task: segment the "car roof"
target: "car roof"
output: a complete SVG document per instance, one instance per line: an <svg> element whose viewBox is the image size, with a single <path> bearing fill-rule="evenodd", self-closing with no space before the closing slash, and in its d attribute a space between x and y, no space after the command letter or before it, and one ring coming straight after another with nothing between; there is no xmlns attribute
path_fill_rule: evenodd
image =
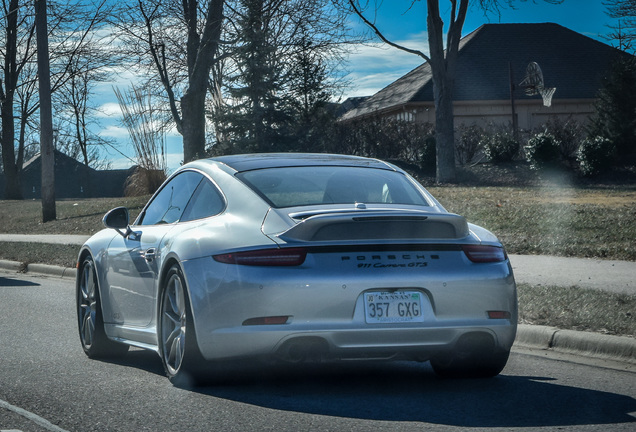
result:
<svg viewBox="0 0 636 432"><path fill-rule="evenodd" d="M393 166L380 160L355 156L328 154L300 153L263 153L259 154L249 154L231 155L216 157L210 160L224 164L238 172L270 168L291 167L318 166L343 166L376 168L388 170L396 170Z"/></svg>

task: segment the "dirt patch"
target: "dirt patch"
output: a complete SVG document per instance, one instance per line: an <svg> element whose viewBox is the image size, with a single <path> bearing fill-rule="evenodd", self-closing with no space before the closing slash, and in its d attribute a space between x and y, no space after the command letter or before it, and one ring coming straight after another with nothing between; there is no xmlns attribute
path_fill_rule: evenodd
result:
<svg viewBox="0 0 636 432"><path fill-rule="evenodd" d="M542 203L553 203L583 205L598 205L606 207L611 207L630 206L636 203L636 191L624 191L626 190L617 191L597 190L563 189L549 188L540 190L540 195L527 197L527 199Z"/></svg>

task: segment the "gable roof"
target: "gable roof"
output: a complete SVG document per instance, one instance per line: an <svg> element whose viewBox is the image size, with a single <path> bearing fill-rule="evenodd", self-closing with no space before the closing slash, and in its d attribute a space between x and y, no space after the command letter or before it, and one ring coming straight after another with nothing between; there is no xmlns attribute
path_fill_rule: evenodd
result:
<svg viewBox="0 0 636 432"><path fill-rule="evenodd" d="M557 87L554 99L594 99L601 85L601 80L609 65L616 58L629 55L598 41L554 23L534 24L486 24L461 39L459 46L453 101L505 100L510 98L509 85L509 63L512 67L516 87L515 98L519 100L529 98L519 86L525 75L526 68L530 62L537 62L542 70L546 87ZM431 67L428 63L424 63L372 96L356 108L345 113L340 119L346 120L373 114L411 103L433 101L433 88Z"/></svg>
<svg viewBox="0 0 636 432"><path fill-rule="evenodd" d="M96 171L92 167L88 167L79 161L56 149L53 149L54 155L54 164L64 164L67 169L80 170L90 172ZM26 162L23 165L22 173L30 173L33 169L40 173L41 167L41 152L38 152Z"/></svg>

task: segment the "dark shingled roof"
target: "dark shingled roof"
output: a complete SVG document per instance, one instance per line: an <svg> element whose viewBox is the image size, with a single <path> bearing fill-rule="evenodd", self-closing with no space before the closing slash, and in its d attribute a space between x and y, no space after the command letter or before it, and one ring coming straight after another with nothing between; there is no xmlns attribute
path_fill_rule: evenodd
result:
<svg viewBox="0 0 636 432"><path fill-rule="evenodd" d="M537 62L543 71L545 87L557 87L554 99L594 99L601 85L601 79L611 62L618 57L628 55L605 44L554 23L533 24L485 24L460 40L454 95L454 101L499 100L509 99L509 63L511 64L517 89L515 97L520 100L528 97L519 86L525 75L526 68L530 62ZM429 63L424 63L377 93L354 109L341 116L343 120L372 114L410 103L433 101L433 89L431 69Z"/></svg>

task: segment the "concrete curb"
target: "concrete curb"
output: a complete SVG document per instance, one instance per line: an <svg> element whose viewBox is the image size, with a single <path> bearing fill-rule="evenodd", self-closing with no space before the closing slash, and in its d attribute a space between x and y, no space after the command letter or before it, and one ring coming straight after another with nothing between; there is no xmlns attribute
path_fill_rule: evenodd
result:
<svg viewBox="0 0 636 432"><path fill-rule="evenodd" d="M51 276L55 276L63 278L71 278L75 279L76 275L76 269L72 268L67 268L44 264L28 264L26 268L26 272L36 273Z"/></svg>
<svg viewBox="0 0 636 432"><path fill-rule="evenodd" d="M636 364L636 339L630 337L607 335L596 333L560 329L552 327L529 325L519 325L515 342L515 346L550 350L563 353L603 359L610 359L626 363Z"/></svg>
<svg viewBox="0 0 636 432"><path fill-rule="evenodd" d="M560 329L553 327L519 324L514 346L546 350L595 358L609 359L630 364L636 364L636 339L629 337L606 335L595 333ZM0 260L0 270L27 273L32 273L55 277L76 279L76 269L43 264L30 264L26 265L14 261Z"/></svg>
<svg viewBox="0 0 636 432"><path fill-rule="evenodd" d="M34 263L30 264L26 264L14 261L4 260L0 260L0 270L12 271L18 273L32 273L49 276L75 279L76 275L76 269L44 264L38 264Z"/></svg>
<svg viewBox="0 0 636 432"><path fill-rule="evenodd" d="M23 264L19 262L4 260L0 260L0 269L8 271L12 271L17 272L23 271Z"/></svg>

